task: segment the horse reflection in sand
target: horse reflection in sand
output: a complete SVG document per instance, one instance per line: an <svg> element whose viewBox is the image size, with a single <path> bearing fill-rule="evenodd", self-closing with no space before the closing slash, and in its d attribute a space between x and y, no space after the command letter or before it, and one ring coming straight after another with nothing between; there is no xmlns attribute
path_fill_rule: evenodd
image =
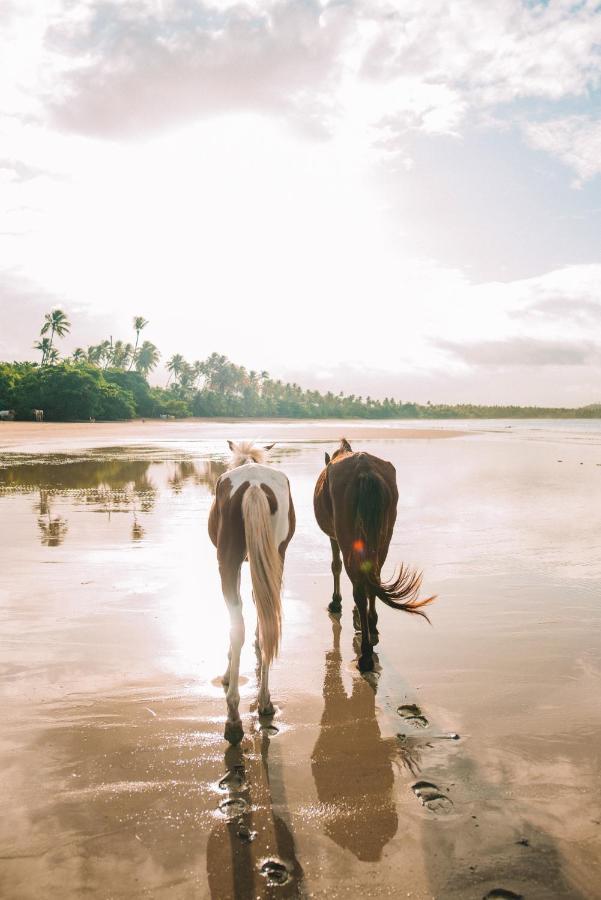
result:
<svg viewBox="0 0 601 900"><path fill-rule="evenodd" d="M398 577L389 583L382 583L380 572L387 556L397 514L398 493L395 468L391 463L364 452L354 452L345 438L331 457L325 453L326 466L319 475L314 494L314 509L319 528L330 537L333 560L334 592L329 608L332 613L341 613L340 574L342 569L341 550L345 569L352 583L357 615L355 621L362 634L359 668L364 672L373 670L373 645L378 643L376 597L392 608L428 618L422 608L433 601L434 597L418 600L422 575L401 565Z"/></svg>
<svg viewBox="0 0 601 900"><path fill-rule="evenodd" d="M277 745L273 752L268 728L254 733L242 744L230 746L224 754L225 773L219 783L225 802L219 805L224 817L217 822L210 835L207 847L207 872L211 898L235 898L239 900L260 900L276 896L284 900L306 896L303 887L303 870L297 858L294 835L285 820L289 818ZM255 647L257 655L257 680L261 677L262 660L259 648ZM275 770L275 788L271 783L270 768Z"/></svg>
<svg viewBox="0 0 601 900"><path fill-rule="evenodd" d="M333 648L327 652L323 693L325 703L321 721L320 733L312 754L312 772L319 800L325 813L325 834L341 847L350 850L359 860L375 862L381 859L383 848L397 833L398 821L393 794L395 765L406 768L413 776L419 771L421 751L426 744L422 741L401 743L398 738L382 738L376 714L376 694L373 685L364 677L354 676L351 695L347 696L341 675L340 623L332 618ZM369 827L365 827L367 810L369 810Z"/></svg>
<svg viewBox="0 0 601 900"><path fill-rule="evenodd" d="M225 728L225 738L233 744L240 742L243 732L239 711L239 664L245 633L240 586L241 565L248 557L254 599L257 612L257 637L262 659L258 706L259 715L274 715L274 709L270 697L268 683L269 666L277 654L281 635L281 588L285 551L295 531L295 516L288 480L283 473L263 464L272 445L258 449L249 442L238 444L228 441L233 456L228 470L219 478L208 524L210 538L216 547L223 593L231 620L229 662L222 681L227 687L227 701L228 715Z"/></svg>

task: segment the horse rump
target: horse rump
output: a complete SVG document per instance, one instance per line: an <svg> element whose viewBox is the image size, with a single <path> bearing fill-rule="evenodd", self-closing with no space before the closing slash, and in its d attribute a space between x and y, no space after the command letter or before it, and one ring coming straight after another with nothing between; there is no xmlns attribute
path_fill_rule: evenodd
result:
<svg viewBox="0 0 601 900"><path fill-rule="evenodd" d="M382 582L379 569L379 556L387 539L388 519L393 501L389 489L382 478L378 473L367 471L359 474L357 481L356 504L354 523L354 534L349 556L349 567L353 576L363 582L368 595L375 595L387 605L395 609L422 616L429 622L429 618L422 608L432 602L435 596L419 600L419 592L422 580L422 573L401 564L399 574L389 582Z"/></svg>

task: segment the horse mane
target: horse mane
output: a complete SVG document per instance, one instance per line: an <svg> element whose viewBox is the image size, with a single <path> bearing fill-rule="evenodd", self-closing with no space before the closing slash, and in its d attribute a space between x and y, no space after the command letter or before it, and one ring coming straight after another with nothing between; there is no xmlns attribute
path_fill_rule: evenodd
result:
<svg viewBox="0 0 601 900"><path fill-rule="evenodd" d="M244 464L252 462L257 463L265 463L267 456L267 451L263 448L254 446L252 441L245 441L232 445L232 455L228 469L235 468Z"/></svg>

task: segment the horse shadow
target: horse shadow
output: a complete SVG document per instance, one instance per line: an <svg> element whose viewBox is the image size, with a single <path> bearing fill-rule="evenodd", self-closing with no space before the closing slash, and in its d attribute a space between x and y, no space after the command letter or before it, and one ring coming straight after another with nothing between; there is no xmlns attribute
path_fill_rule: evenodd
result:
<svg viewBox="0 0 601 900"><path fill-rule="evenodd" d="M326 652L323 694L325 703L320 724L320 732L312 754L312 772L317 793L324 815L324 833L342 848L349 850L361 861L380 861L385 846L395 836L399 824L393 794L396 764L404 766L414 775L420 769L420 743L400 745L398 739L382 737L376 714L376 697L377 681L371 673L365 676L355 675L350 696L346 692L342 681L340 643L341 625L336 617L332 616L333 648Z"/></svg>
<svg viewBox="0 0 601 900"><path fill-rule="evenodd" d="M278 733L271 716L258 715L254 730L241 743L229 746L224 755L224 775L218 785L224 796L219 805L220 819L211 832L207 846L207 875L211 898L234 897L238 900L253 900L273 896L274 889L281 898L303 897L303 870L297 858L294 837L286 822L274 809L286 809L283 782L279 772L279 755L276 747L272 749L271 733ZM261 651L257 635L255 646L257 684L261 675ZM275 772L277 789L272 786L270 766Z"/></svg>
<svg viewBox="0 0 601 900"><path fill-rule="evenodd" d="M253 900L273 896L274 889L281 898L297 898L303 896L303 871L297 858L294 838L285 820L273 810L277 804L271 787L269 769L269 751L271 742L268 731L260 730L242 743L228 748L224 756L225 775L219 783L224 795L220 808L223 812L223 817L212 830L207 845L207 873L210 896L216 900L227 897L234 897L238 900Z"/></svg>

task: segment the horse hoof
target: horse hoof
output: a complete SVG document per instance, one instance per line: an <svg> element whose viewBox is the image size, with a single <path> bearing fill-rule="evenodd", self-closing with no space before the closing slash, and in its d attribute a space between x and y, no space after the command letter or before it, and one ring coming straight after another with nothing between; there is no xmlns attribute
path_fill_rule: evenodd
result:
<svg viewBox="0 0 601 900"><path fill-rule="evenodd" d="M374 661L372 656L367 657L365 656L360 656L358 663L358 667L361 672L370 672L374 670Z"/></svg>
<svg viewBox="0 0 601 900"><path fill-rule="evenodd" d="M242 724L240 721L234 722L230 722L229 719L226 723L224 731L224 737L230 744L234 745L238 744L242 741L244 734Z"/></svg>
<svg viewBox="0 0 601 900"><path fill-rule="evenodd" d="M342 604L340 599L336 598L332 598L332 599L328 606L328 610L332 613L341 613L342 609Z"/></svg>
<svg viewBox="0 0 601 900"><path fill-rule="evenodd" d="M270 702L264 707L259 706L258 711L259 716L264 717L271 717L275 715L275 709L272 703Z"/></svg>

